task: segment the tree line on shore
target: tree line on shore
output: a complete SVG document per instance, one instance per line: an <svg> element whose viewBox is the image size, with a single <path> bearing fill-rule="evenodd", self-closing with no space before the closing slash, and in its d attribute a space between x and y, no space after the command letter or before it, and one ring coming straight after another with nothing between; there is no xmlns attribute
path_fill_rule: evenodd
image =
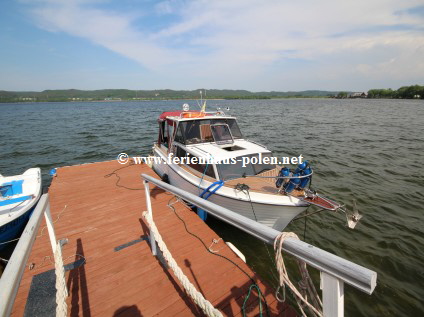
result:
<svg viewBox="0 0 424 317"><path fill-rule="evenodd" d="M165 89L161 90L139 90L117 89L87 90L67 89L69 90L46 90L39 92L27 91L29 92L5 91L0 91L0 102L45 102L54 101L58 102L71 101L109 101L124 100L128 101L145 100L200 99L200 91L204 92L202 97L206 99L256 99L289 98L328 97L337 92L313 90L294 92L279 92L275 91L267 92L252 92L245 90L222 90L216 89L178 90Z"/></svg>
<svg viewBox="0 0 424 317"><path fill-rule="evenodd" d="M182 90L172 90L168 89L160 90L139 90L117 89L87 90L78 90L74 89L62 90L45 90L41 92L25 91L0 91L0 102L64 102L71 101L75 102L82 101L113 101L126 100L130 101L145 100L198 99L200 96L199 91L203 91L203 98L208 99L260 99L283 98L350 98L399 98L406 99L419 98L424 99L424 86L415 85L411 86L405 86L395 90L389 89L372 89L365 93L360 93L329 91L313 90L294 92L293 91L283 92L272 91L268 92L252 92L245 90L224 90L212 89L208 90L200 89L188 91Z"/></svg>
<svg viewBox="0 0 424 317"><path fill-rule="evenodd" d="M372 89L368 91L368 98L390 98L399 99L397 98L404 99L412 99L417 98L424 99L424 86L416 85L410 86L403 86L396 90L388 89Z"/></svg>

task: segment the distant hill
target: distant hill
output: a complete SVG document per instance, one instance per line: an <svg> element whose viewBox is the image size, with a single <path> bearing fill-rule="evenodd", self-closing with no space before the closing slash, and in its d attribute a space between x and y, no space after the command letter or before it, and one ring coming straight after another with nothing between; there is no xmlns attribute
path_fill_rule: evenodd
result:
<svg viewBox="0 0 424 317"><path fill-rule="evenodd" d="M200 96L199 91L205 89L198 89L189 91L185 90L172 90L168 89L160 90L139 90L117 89L87 90L67 89L69 90L45 90L40 92L28 91L0 91L0 102L26 102L35 101L39 102L54 101L91 101L114 100L156 100L179 99L199 99ZM295 92L291 91L287 92L279 92L275 91L265 92L252 92L245 90L225 90L209 89L202 96L207 99L266 99L273 98L314 97L328 97L336 95L339 92L329 91L311 90Z"/></svg>

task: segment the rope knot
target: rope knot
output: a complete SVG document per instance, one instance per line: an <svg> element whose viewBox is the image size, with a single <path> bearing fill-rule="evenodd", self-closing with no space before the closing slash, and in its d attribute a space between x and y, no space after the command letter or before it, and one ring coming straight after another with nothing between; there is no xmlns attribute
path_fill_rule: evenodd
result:
<svg viewBox="0 0 424 317"><path fill-rule="evenodd" d="M296 233L290 232L281 232L275 239L274 243L275 259L280 281L280 285L277 290L276 297L279 300L278 293L281 287L283 287L283 291L286 285L288 286L294 296L300 310L305 317L303 307L307 307L314 316L323 316L322 309L322 304L313 284L306 268L306 263L302 261L297 261L301 273L302 279L299 283L302 293L297 288L290 280L284 262L282 254L282 247L285 240L289 238L299 239ZM309 303L306 297L308 297L301 294L304 294L309 293L313 304ZM284 296L285 298L285 291Z"/></svg>

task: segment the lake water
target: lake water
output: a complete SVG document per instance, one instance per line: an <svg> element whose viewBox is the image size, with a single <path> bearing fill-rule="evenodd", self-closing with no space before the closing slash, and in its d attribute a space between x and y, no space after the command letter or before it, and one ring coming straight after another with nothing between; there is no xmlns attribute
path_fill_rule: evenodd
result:
<svg viewBox="0 0 424 317"><path fill-rule="evenodd" d="M305 226L304 218L293 223L286 229L296 233L307 242L378 272L377 287L371 297L349 286L345 286L345 316L416 316L424 314L424 231L423 227L424 171L422 164L424 149L424 102L420 100L344 100L322 99L285 99L280 100L228 101L208 101L209 109L230 106L230 114L239 117L239 124L246 137L264 144L278 156L297 156L301 154L313 164L314 172L313 187L335 199L346 203L349 209L352 205L352 199L356 198L359 211L364 217L354 230L347 229L343 215L325 212L309 217ZM0 173L7 175L19 174L28 168L37 166L42 168L45 184L49 181L48 171L54 167L115 159L118 153L125 152L132 156L149 154L152 143L157 139L157 117L163 111L180 109L183 101L149 101L142 102L0 104ZM227 240L233 242L247 257L249 264L274 285L272 262L263 244L226 225L212 219L207 222ZM196 102L188 101L193 110ZM318 279L318 274L313 271L313 277ZM292 262L289 269L294 270Z"/></svg>

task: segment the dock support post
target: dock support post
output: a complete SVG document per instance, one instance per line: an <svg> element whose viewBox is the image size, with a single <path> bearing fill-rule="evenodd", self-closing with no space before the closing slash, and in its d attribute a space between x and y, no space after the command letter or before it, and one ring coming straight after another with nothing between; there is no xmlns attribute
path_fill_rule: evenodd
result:
<svg viewBox="0 0 424 317"><path fill-rule="evenodd" d="M144 184L146 199L147 210L150 217L151 216L153 219L152 210L150 193L149 182L146 180L144 180ZM152 253L155 257L157 254L156 245L156 241L153 233L150 229L150 241Z"/></svg>
<svg viewBox="0 0 424 317"><path fill-rule="evenodd" d="M48 202L44 213L46 224L48 231L49 236L51 245L52 247L53 254L55 254L57 246L56 238L51 215L50 208L50 203Z"/></svg>
<svg viewBox="0 0 424 317"><path fill-rule="evenodd" d="M323 302L323 317L340 317L344 316L344 285L343 281L327 273L321 271L321 279Z"/></svg>

